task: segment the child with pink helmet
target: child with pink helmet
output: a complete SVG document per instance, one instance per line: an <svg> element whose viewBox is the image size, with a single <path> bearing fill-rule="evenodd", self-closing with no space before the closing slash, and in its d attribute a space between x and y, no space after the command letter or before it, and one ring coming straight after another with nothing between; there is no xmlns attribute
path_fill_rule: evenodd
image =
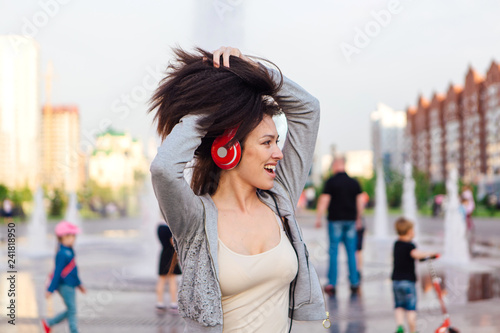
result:
<svg viewBox="0 0 500 333"><path fill-rule="evenodd" d="M56 289L63 299L67 309L54 317L46 320L42 320L42 325L44 329L45 333L49 333L52 326L66 319L68 320L70 331L72 333L78 333L76 310L76 295L75 288L78 288L82 293L86 293L86 289L82 285L78 276L78 269L76 265L73 247L76 237L80 230L77 226L67 221L61 221L56 225L55 232L58 239L58 250L55 259L55 269L49 285L46 292L46 298L49 298Z"/></svg>

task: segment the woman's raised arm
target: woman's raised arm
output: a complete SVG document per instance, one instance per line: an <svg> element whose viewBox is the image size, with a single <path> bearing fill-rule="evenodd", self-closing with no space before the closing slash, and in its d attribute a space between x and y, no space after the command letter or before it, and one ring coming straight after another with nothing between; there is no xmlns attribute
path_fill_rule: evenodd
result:
<svg viewBox="0 0 500 333"><path fill-rule="evenodd" d="M173 128L171 132L165 139L159 148L156 156L152 163L150 168L153 186L161 211L169 226L175 238L180 239L190 234L199 228L203 222L204 210L203 205L199 197L195 195L191 188L184 178L184 171L186 164L193 159L194 153L200 144L201 140L204 135L197 127L197 121L200 116L189 115L182 118L180 122Z"/></svg>
<svg viewBox="0 0 500 333"><path fill-rule="evenodd" d="M283 85L278 94L288 100L288 107L283 110L287 119L288 129L286 140L283 149L283 159L279 162L276 170L277 178L287 189L290 194L293 204L296 205L303 190L312 164L319 124L320 116L320 110L319 101L300 86L289 79L283 76ZM279 73L274 70L270 70L275 80L279 80Z"/></svg>

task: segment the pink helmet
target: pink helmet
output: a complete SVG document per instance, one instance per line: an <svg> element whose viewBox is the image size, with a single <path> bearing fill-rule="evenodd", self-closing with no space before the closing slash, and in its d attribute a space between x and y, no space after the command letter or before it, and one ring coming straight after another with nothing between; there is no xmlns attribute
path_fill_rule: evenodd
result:
<svg viewBox="0 0 500 333"><path fill-rule="evenodd" d="M73 224L67 221L61 221L56 225L55 230L55 235L59 237L70 234L76 235L76 234L80 233L80 228Z"/></svg>

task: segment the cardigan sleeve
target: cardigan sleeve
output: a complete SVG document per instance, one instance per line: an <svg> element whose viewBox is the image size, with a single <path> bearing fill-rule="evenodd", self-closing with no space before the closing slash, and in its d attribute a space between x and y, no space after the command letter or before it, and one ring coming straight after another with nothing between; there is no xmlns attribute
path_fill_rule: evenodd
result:
<svg viewBox="0 0 500 333"><path fill-rule="evenodd" d="M291 197L292 202L295 207L303 190L312 165L313 158L317 135L319 127L320 113L319 101L300 86L288 78L283 77L283 85L278 95L286 98L289 102L289 107L283 110L286 117L288 128L286 140L283 147L283 159L279 162L276 170L277 178L285 187L288 191ZM275 79L279 78L279 74L275 70L271 70L271 73Z"/></svg>
<svg viewBox="0 0 500 333"><path fill-rule="evenodd" d="M199 228L203 223L204 209L200 199L192 190L184 177L184 171L186 164L193 159L195 150L201 144L201 140L204 135L197 127L197 121L200 116L189 115L182 118L180 122L173 128L171 132L165 139L159 148L156 156L151 165L150 169L152 176L153 187L162 213L170 228L173 235L179 239L185 237Z"/></svg>

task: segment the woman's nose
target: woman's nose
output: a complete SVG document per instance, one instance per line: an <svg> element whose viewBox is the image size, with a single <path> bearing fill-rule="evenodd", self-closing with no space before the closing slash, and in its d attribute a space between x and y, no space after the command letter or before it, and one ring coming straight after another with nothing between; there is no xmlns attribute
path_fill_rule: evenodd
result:
<svg viewBox="0 0 500 333"><path fill-rule="evenodd" d="M276 146L275 150L274 150L272 155L273 159L280 160L284 157L283 156L281 149L276 144Z"/></svg>

